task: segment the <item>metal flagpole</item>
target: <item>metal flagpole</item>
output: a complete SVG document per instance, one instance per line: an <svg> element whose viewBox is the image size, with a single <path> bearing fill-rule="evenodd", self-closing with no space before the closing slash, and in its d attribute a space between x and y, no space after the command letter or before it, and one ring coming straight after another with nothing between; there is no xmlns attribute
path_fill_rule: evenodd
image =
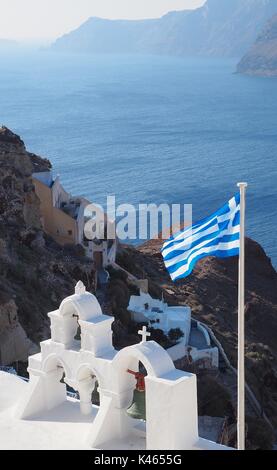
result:
<svg viewBox="0 0 277 470"><path fill-rule="evenodd" d="M245 196L247 185L248 184L243 182L236 185L240 188L240 242L239 265L238 294L238 399L237 422L237 441L239 450L245 450Z"/></svg>

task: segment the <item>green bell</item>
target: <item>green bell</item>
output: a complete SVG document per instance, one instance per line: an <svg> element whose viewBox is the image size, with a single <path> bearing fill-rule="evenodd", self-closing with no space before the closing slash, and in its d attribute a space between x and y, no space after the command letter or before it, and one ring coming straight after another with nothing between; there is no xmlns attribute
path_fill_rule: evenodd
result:
<svg viewBox="0 0 277 470"><path fill-rule="evenodd" d="M134 391L133 401L131 405L127 410L127 413L131 418L136 419L146 420L146 408L145 395L145 391L140 391L136 389Z"/></svg>
<svg viewBox="0 0 277 470"><path fill-rule="evenodd" d="M98 387L99 387L98 381L96 381L94 391L93 389L91 400L94 405L100 406L100 395L98 391Z"/></svg>

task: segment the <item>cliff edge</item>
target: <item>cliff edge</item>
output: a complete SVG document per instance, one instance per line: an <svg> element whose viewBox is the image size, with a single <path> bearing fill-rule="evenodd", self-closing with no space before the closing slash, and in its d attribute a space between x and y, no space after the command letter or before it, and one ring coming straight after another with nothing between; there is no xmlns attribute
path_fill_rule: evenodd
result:
<svg viewBox="0 0 277 470"><path fill-rule="evenodd" d="M91 262L73 250L63 249L50 238L44 234L41 224L40 202L35 193L31 177L33 172L45 171L51 168L51 162L27 151L21 138L6 127L1 127L0 132L0 365L9 365L18 361L25 362L30 354L37 350L37 344L50 336L48 312L57 308L62 299L74 292L74 286L79 279L83 280L89 289L93 289L94 275Z"/></svg>
<svg viewBox="0 0 277 470"><path fill-rule="evenodd" d="M267 24L265 28L257 39L255 43L238 64L237 68L237 72L242 74L259 76L270 77L277 77L277 15L275 15Z"/></svg>

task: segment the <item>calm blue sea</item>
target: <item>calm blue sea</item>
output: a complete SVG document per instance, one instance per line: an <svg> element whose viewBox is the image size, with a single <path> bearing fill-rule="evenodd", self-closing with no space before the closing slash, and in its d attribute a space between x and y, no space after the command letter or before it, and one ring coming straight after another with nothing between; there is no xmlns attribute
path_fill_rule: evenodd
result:
<svg viewBox="0 0 277 470"><path fill-rule="evenodd" d="M276 225L277 221L277 80L247 77L234 74L236 60L212 60L141 56L68 56L54 55L47 52L33 53L27 52L21 55L0 56L0 115L2 123L21 135L30 150L50 159L65 185L72 193L84 195L95 202L104 204L107 194L116 194L117 201L135 204L142 202L192 203L194 219L208 215L228 200L236 190L236 181L248 180L247 234L262 244L277 267Z"/></svg>

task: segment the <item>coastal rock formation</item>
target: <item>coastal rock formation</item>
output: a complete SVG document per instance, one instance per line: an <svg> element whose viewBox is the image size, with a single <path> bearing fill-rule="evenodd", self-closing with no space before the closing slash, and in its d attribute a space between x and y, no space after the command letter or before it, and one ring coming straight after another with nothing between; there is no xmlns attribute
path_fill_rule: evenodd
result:
<svg viewBox="0 0 277 470"><path fill-rule="evenodd" d="M94 288L94 274L91 261L81 257L78 251L63 249L43 233L41 225L40 202L34 191L31 176L34 171L44 171L51 167L50 162L27 151L23 141L6 127L1 127L0 132L0 365L7 365L12 362L25 360L30 352L34 350L34 344L48 337L50 332L47 312L56 308L60 300L74 291L74 286L79 279L83 280L90 290Z"/></svg>
<svg viewBox="0 0 277 470"><path fill-rule="evenodd" d="M0 364L11 364L18 361L25 362L27 361L29 356L39 351L38 347L27 337L26 333L19 322L17 312L17 307L14 300L10 299L5 303L2 295L2 300L0 306Z"/></svg>
<svg viewBox="0 0 277 470"><path fill-rule="evenodd" d="M125 20L110 20L98 18L91 18L75 30L61 37L52 45L51 50L59 52L84 52L96 54L110 53L119 54L125 53L132 54L136 53L145 54L162 54L178 56L194 56L241 57L254 42L259 32L264 25L277 11L277 0L207 0L203 6L195 10L188 10L171 12L159 19L133 21Z"/></svg>
<svg viewBox="0 0 277 470"><path fill-rule="evenodd" d="M237 67L237 71L242 74L270 77L277 77L277 15L275 15L267 24L263 31L258 37L255 43L243 58L242 58Z"/></svg>
<svg viewBox="0 0 277 470"><path fill-rule="evenodd" d="M51 166L49 161L45 160L26 151L24 143L19 136L13 133L5 127L0 128L0 179L1 183L0 190L0 218L10 224L22 224L22 226L30 227L38 229L41 228L40 220L39 201L34 192L30 176L36 167L48 168Z"/></svg>

